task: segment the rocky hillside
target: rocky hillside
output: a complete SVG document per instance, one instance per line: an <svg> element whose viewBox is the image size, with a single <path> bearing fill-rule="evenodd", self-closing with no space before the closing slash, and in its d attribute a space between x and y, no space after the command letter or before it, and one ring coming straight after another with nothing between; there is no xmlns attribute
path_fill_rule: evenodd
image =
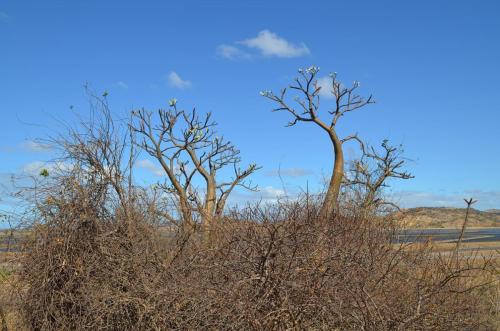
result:
<svg viewBox="0 0 500 331"><path fill-rule="evenodd" d="M491 213L495 214L500 215L500 209L487 209L489 210L485 210L485 212L490 213Z"/></svg>
<svg viewBox="0 0 500 331"><path fill-rule="evenodd" d="M465 217L466 209L462 208L434 207L420 207L407 209L403 212L403 221L406 223L407 227L414 228L461 228ZM494 210L480 211L475 209L471 209L468 222L468 227L500 227L500 210L496 209Z"/></svg>

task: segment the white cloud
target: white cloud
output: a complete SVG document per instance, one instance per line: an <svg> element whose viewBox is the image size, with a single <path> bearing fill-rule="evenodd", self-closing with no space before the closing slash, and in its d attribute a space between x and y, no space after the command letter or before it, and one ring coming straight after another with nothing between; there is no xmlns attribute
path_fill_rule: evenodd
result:
<svg viewBox="0 0 500 331"><path fill-rule="evenodd" d="M470 190L463 190L465 191L450 193L437 193L418 191L403 191L395 192L389 195L389 200L393 201L401 206L405 208L420 207L454 207L461 208L465 207L465 203L463 199L467 198L472 198L478 201L474 206L475 208L482 209L491 209L500 208L500 191Z"/></svg>
<svg viewBox="0 0 500 331"><path fill-rule="evenodd" d="M71 170L74 167L70 163L64 162L49 162L35 161L25 165L22 169L22 173L29 175L35 175L33 176L39 175L42 169L48 170L49 174L53 172L62 172Z"/></svg>
<svg viewBox="0 0 500 331"><path fill-rule="evenodd" d="M38 142L38 141L29 140L22 143L22 148L23 148L31 152L46 152L52 150L53 146L50 145L50 144Z"/></svg>
<svg viewBox="0 0 500 331"><path fill-rule="evenodd" d="M25 206L26 201L22 198L20 193L24 193L19 190L20 187L29 187L33 183L23 178L16 177L14 173L0 173L0 215L2 214L10 218L11 226L18 226L20 221L22 220L18 215L17 211L22 212ZM6 219L0 218L0 225L4 227L9 225Z"/></svg>
<svg viewBox="0 0 500 331"><path fill-rule="evenodd" d="M164 176L164 173L162 169L156 165L151 161L146 159L142 160L140 160L135 164L140 168L142 168L147 170L156 176Z"/></svg>
<svg viewBox="0 0 500 331"><path fill-rule="evenodd" d="M277 188L272 186L266 186L262 188L255 192L251 192L244 190L238 189L232 192L232 193L229 197L229 201L230 205L244 205L250 203L250 204L260 202L272 203L277 201L282 198L285 198L288 192L286 192L282 189ZM296 196L293 193L292 196Z"/></svg>
<svg viewBox="0 0 500 331"><path fill-rule="evenodd" d="M319 94L322 97L328 98L332 98L334 97L332 93L332 78L327 76L319 78L318 77L317 83L319 87L321 87Z"/></svg>
<svg viewBox="0 0 500 331"><path fill-rule="evenodd" d="M274 33L268 30L262 30L256 37L244 40L239 43L248 47L259 50L262 55L270 57L274 56L284 58L298 57L311 54L307 46L302 42L299 46L288 41Z"/></svg>
<svg viewBox="0 0 500 331"><path fill-rule="evenodd" d="M0 196L4 198L7 194L4 193L8 192L10 193L14 191L15 186L14 184L16 179L15 174L11 173L0 172Z"/></svg>
<svg viewBox="0 0 500 331"><path fill-rule="evenodd" d="M300 168L286 168L284 169L276 169L268 171L265 173L267 176L280 177L278 176L291 177L301 177L310 175L314 174L312 173L314 172L308 169Z"/></svg>
<svg viewBox="0 0 500 331"><path fill-rule="evenodd" d="M192 86L192 84L190 81L182 79L176 72L172 71L168 76L168 82L171 87L182 89L188 88Z"/></svg>
<svg viewBox="0 0 500 331"><path fill-rule="evenodd" d="M25 165L22 170L25 173L32 175L34 175L40 172L40 170L44 168L45 164L45 163L40 161L36 161Z"/></svg>
<svg viewBox="0 0 500 331"><path fill-rule="evenodd" d="M124 82L123 81L119 81L115 84L119 87L123 89L128 89L128 85Z"/></svg>
<svg viewBox="0 0 500 331"><path fill-rule="evenodd" d="M224 44L217 46L217 54L221 57L232 60L247 60L251 58L251 55L234 46Z"/></svg>
<svg viewBox="0 0 500 331"><path fill-rule="evenodd" d="M285 195L285 191L282 189L276 188L272 186L267 186L263 188L259 191L261 198L267 200L269 199L272 200L276 199Z"/></svg>

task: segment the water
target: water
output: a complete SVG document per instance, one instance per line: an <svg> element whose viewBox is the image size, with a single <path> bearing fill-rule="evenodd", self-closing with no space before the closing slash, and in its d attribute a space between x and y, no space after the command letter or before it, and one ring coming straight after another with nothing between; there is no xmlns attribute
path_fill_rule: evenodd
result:
<svg viewBox="0 0 500 331"><path fill-rule="evenodd" d="M460 235L461 230L457 229L409 229L403 231L397 235L396 240L398 242L423 242L429 239L438 242L456 242ZM477 229L471 228L465 231L462 242L467 243L495 242L499 242L500 246L500 228L481 228Z"/></svg>

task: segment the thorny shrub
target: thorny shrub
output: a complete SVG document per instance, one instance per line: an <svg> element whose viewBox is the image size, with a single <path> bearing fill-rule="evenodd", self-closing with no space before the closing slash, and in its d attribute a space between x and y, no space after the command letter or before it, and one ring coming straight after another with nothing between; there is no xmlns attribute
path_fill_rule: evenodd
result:
<svg viewBox="0 0 500 331"><path fill-rule="evenodd" d="M105 200L110 197L93 184L83 185L68 181L58 196L51 195L39 208L41 221L33 228L33 238L27 245L19 277L24 289L20 294L22 315L28 328L36 330L162 330L177 329L264 330L307 329L330 330L494 330L491 308L484 299L486 284L494 280L492 261L475 256L462 256L458 262L425 246L414 247L393 242L394 234L399 230L391 220L364 216L336 216L329 221L318 220L319 204L307 198L268 205L256 205L231 212L218 221L214 242L207 244L201 229L188 233L168 227L158 227L152 208L138 196L124 204L110 204Z"/></svg>
<svg viewBox="0 0 500 331"><path fill-rule="evenodd" d="M26 328L34 330L166 330L174 329L259 330L311 329L324 330L495 330L495 320L498 316L498 296L488 292L498 284L496 261L472 254L453 256L433 251L432 246L399 244L393 240L400 229L390 217L377 217L356 208L342 208L330 220L319 217L322 199L306 195L302 198L232 210L215 220L213 227L191 226L165 222L163 201L146 189L134 185L132 170L136 155L133 135L124 134L112 120L106 101L98 100L97 109L101 109L100 121L81 124L83 133L72 129L55 143L63 150L63 174L50 173L42 179L46 184L33 186L33 206L28 238L16 279L19 279L19 311Z"/></svg>

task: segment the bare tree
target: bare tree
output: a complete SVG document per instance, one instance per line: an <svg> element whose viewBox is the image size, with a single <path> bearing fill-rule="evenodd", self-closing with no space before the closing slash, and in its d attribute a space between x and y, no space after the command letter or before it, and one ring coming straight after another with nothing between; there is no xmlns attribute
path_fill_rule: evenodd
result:
<svg viewBox="0 0 500 331"><path fill-rule="evenodd" d="M239 167L241 159L240 152L232 143L217 135L214 129L216 123L211 120L211 113L207 113L204 117L200 118L195 110L189 112L177 109L177 101L172 99L167 110L161 109L157 111L155 118L153 113L143 109L133 112L132 130L143 138L138 143L141 148L158 161L168 180L162 187L166 192L174 195L179 204L181 217L185 225L194 225L195 215L201 215L202 223L208 227L223 213L228 197L237 186L254 191L258 187L245 180L260 167L255 164L250 164L245 170ZM221 180L217 177L219 170L225 167L233 167L233 177L227 180ZM199 190L197 184L197 177L202 179L203 187Z"/></svg>
<svg viewBox="0 0 500 331"><path fill-rule="evenodd" d="M54 138L49 138L50 144L61 150L61 157L57 163L60 171L67 172L62 178L73 181L75 185L87 185L91 182L101 187L102 192L96 192L96 196L102 193L103 199L109 199L109 195L116 195L120 208L127 214L128 202L134 197L134 190L132 186L132 170L137 154L126 122L114 119L107 100L107 92L100 96L93 92L89 87L85 85L85 89L89 102L90 110L88 119L81 118L77 126L67 126L67 131ZM39 174L45 177L49 176L49 171L43 168Z"/></svg>
<svg viewBox="0 0 500 331"><path fill-rule="evenodd" d="M319 85L316 78L319 71L318 67L312 66L305 70L299 69L299 77L295 78L293 84L288 87L298 93L294 98L295 103L294 107L286 100L287 88L282 89L278 95L270 91L261 92L261 95L270 99L278 104L278 107L272 111L286 111L292 115L292 119L286 126L293 126L300 122L312 122L324 131L328 136L333 146L334 161L332 174L320 213L320 217L328 219L331 218L338 202L338 198L344 174L344 161L343 144L348 141L353 139L357 139L357 135L351 135L344 138L339 137L337 130L337 126L339 119L348 113L365 106L374 102L371 95L367 98L362 97L355 92L359 86L359 82L355 81L351 87L345 87L341 82L337 80L337 73L329 74L329 92L334 96L334 104L333 109L327 111L330 119L326 120L322 119L319 113L320 101L320 92L323 87Z"/></svg>
<svg viewBox="0 0 500 331"><path fill-rule="evenodd" d="M345 185L354 191L356 195L356 200L360 201L361 207L365 210L375 210L383 205L398 208L395 204L384 200L382 196L382 190L388 186L388 180L393 179L410 179L415 177L403 169L407 160L402 156L403 152L402 145L396 146L391 146L386 138L381 144L382 150L378 151L372 146L365 146L362 141L358 139L362 150L362 155L360 159L353 161L344 179Z"/></svg>

